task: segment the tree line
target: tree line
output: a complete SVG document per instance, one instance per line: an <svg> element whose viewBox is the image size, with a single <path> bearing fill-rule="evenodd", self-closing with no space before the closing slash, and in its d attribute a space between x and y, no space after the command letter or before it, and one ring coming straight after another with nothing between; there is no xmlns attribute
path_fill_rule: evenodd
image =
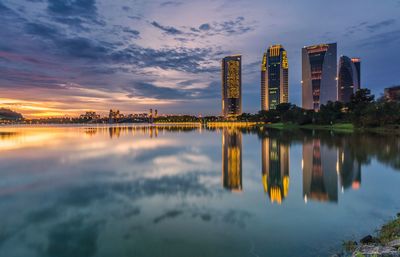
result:
<svg viewBox="0 0 400 257"><path fill-rule="evenodd" d="M358 128L365 128L387 126L393 125L397 126L400 125L400 101L390 101L382 97L376 100L374 95L372 95L369 89L361 89L352 95L350 103L334 102L329 101L326 105L321 105L319 111L310 110L306 110L293 104L287 103L279 104L275 110L261 111L257 114L251 114L245 113L236 118L240 121L255 121L269 123L289 123L299 125L306 125L310 124L321 125L332 125L338 123L351 123Z"/></svg>

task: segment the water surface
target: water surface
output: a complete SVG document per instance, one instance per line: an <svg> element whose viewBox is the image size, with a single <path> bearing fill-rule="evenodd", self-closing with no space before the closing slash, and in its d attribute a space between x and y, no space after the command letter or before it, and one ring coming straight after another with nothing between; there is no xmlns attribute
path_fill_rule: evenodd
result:
<svg viewBox="0 0 400 257"><path fill-rule="evenodd" d="M180 128L151 128L143 126L101 127L4 127L0 128L0 256L42 257L139 256L149 257L270 256L327 256L340 250L342 240L356 239L372 231L400 211L400 156L400 142L397 138L385 136L340 134L329 132L302 131L290 132L259 130Z"/></svg>

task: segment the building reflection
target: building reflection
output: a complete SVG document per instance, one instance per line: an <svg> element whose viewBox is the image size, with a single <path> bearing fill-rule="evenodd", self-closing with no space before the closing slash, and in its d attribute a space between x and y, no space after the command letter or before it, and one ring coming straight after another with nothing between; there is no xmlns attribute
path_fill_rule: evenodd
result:
<svg viewBox="0 0 400 257"><path fill-rule="evenodd" d="M303 193L304 201L312 200L324 202L338 202L338 175L336 170L337 158L337 150L321 143L321 139L314 139L308 142L304 142L303 147L303 157L302 161L303 179Z"/></svg>
<svg viewBox="0 0 400 257"><path fill-rule="evenodd" d="M287 197L289 189L289 146L280 142L280 140L266 137L262 139L262 181L264 189L264 192L268 193L271 202L281 204L283 199Z"/></svg>
<svg viewBox="0 0 400 257"><path fill-rule="evenodd" d="M223 187L229 190L234 191L242 191L242 132L237 129L231 128L224 128L222 132L222 179Z"/></svg>
<svg viewBox="0 0 400 257"><path fill-rule="evenodd" d="M342 191L351 188L355 190L359 189L361 185L361 165L359 161L352 156L351 151L347 148L343 147L338 149L338 155L337 170L340 176L340 182Z"/></svg>

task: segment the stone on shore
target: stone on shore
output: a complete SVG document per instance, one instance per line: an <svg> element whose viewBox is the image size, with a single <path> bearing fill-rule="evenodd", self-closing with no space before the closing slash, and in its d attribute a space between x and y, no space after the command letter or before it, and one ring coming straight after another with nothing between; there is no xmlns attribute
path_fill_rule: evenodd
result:
<svg viewBox="0 0 400 257"><path fill-rule="evenodd" d="M400 253L396 248L387 246L369 245L363 245L359 247L358 247L356 251L355 250L351 257L357 257L361 256L368 257L400 257Z"/></svg>

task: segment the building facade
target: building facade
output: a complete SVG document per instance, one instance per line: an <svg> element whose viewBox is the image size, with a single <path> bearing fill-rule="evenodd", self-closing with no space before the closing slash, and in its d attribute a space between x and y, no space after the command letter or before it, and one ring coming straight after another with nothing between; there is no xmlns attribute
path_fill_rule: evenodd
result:
<svg viewBox="0 0 400 257"><path fill-rule="evenodd" d="M349 57L345 56L341 56L339 61L338 84L338 101L346 103L350 102L351 97L354 93L360 89L360 74L361 62L359 58L354 58L350 59Z"/></svg>
<svg viewBox="0 0 400 257"><path fill-rule="evenodd" d="M288 103L289 98L288 69L288 62L287 53L285 49L280 45L274 45L269 47L267 51L263 56L261 71L261 110L267 110L276 109L276 106L281 103Z"/></svg>
<svg viewBox="0 0 400 257"><path fill-rule="evenodd" d="M304 47L302 50L302 107L306 109L318 111L321 105L325 104L329 101L337 101L337 43L332 43L330 44L323 44Z"/></svg>
<svg viewBox="0 0 400 257"><path fill-rule="evenodd" d="M389 88L385 88L384 91L384 95L386 100L391 101L400 101L400 85L398 86L391 87Z"/></svg>
<svg viewBox="0 0 400 257"><path fill-rule="evenodd" d="M241 85L242 81L241 74L241 55L235 55L233 56L228 56L222 59L222 115L226 118L234 118L242 113L242 100Z"/></svg>

